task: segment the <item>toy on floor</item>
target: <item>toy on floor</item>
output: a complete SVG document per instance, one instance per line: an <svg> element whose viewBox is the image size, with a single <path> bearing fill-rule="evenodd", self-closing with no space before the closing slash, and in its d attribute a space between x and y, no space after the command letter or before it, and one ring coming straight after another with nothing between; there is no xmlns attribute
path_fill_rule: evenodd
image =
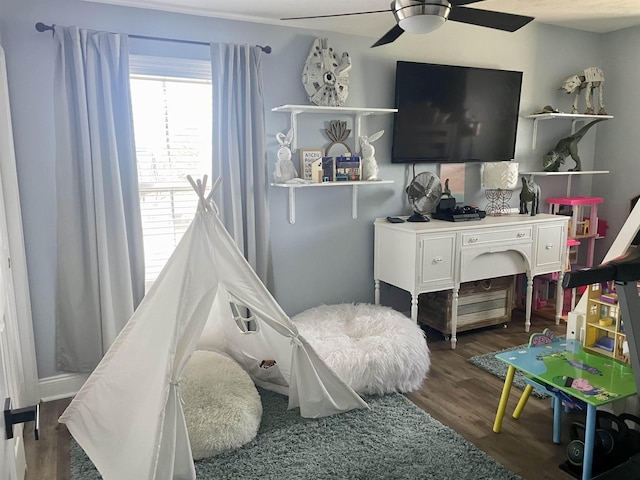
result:
<svg viewBox="0 0 640 480"><path fill-rule="evenodd" d="M263 360L260 364L260 368L265 369L267 369L275 365L277 361L273 360Z"/></svg>

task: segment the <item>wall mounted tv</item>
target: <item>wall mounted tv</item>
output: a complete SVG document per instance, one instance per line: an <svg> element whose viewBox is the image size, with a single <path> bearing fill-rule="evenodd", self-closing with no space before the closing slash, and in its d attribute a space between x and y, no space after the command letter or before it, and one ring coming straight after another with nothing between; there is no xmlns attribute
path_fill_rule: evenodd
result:
<svg viewBox="0 0 640 480"><path fill-rule="evenodd" d="M395 104L398 111L395 116L392 151L392 163L411 163L422 162L447 163L498 161L509 161L514 157L522 78L522 72L481 68L398 61L396 71Z"/></svg>

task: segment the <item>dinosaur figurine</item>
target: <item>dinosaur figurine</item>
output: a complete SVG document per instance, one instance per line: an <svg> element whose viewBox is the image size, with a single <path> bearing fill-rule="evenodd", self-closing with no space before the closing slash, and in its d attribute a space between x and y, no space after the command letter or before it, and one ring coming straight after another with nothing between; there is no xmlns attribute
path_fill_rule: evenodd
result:
<svg viewBox="0 0 640 480"><path fill-rule="evenodd" d="M543 170L547 172L555 172L559 171L560 166L565 163L565 158L569 156L575 161L575 167L568 171L581 171L582 168L580 158L578 154L578 143L592 126L605 119L597 119L589 123L573 134L563 139L559 140L555 148L543 156Z"/></svg>

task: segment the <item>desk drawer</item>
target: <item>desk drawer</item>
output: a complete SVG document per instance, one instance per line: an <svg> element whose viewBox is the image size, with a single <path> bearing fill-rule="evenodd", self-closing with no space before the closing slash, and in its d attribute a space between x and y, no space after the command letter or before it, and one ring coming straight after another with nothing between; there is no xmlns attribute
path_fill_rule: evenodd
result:
<svg viewBox="0 0 640 480"><path fill-rule="evenodd" d="M531 265L532 257L532 244L524 242L519 244L512 242L509 244L503 244L490 246L486 246L482 248L468 248L461 252L460 278L460 282L469 282L487 278L489 276L503 276L526 272Z"/></svg>
<svg viewBox="0 0 640 480"><path fill-rule="evenodd" d="M492 230L481 230L465 233L462 237L462 243L463 247L468 246L474 246L494 243L498 243L520 241L531 241L532 237L532 226L528 225L516 229Z"/></svg>
<svg viewBox="0 0 640 480"><path fill-rule="evenodd" d="M563 225L547 225L538 227L536 238L537 239L536 252L536 270L541 270L556 271L562 269L563 265L563 259L566 249L566 235L564 232Z"/></svg>
<svg viewBox="0 0 640 480"><path fill-rule="evenodd" d="M454 254L455 234L446 234L439 236L422 236L418 238L419 258L418 285L422 288L430 284L443 285L449 283L453 284L455 259Z"/></svg>

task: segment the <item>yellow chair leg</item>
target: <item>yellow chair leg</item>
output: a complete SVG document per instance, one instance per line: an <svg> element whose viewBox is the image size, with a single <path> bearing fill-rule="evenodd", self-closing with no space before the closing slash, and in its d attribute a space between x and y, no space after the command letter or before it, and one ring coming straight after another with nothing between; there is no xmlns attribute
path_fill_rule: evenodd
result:
<svg viewBox="0 0 640 480"><path fill-rule="evenodd" d="M506 408L510 391L512 385L515 372L515 367L510 365L508 369L504 384L503 389L495 419L493 427L493 431L498 434L500 431Z"/></svg>
<svg viewBox="0 0 640 480"><path fill-rule="evenodd" d="M519 419L520 416L528 400L533 389L533 385L527 384L523 393L514 411L513 415L512 415L514 419Z"/></svg>

